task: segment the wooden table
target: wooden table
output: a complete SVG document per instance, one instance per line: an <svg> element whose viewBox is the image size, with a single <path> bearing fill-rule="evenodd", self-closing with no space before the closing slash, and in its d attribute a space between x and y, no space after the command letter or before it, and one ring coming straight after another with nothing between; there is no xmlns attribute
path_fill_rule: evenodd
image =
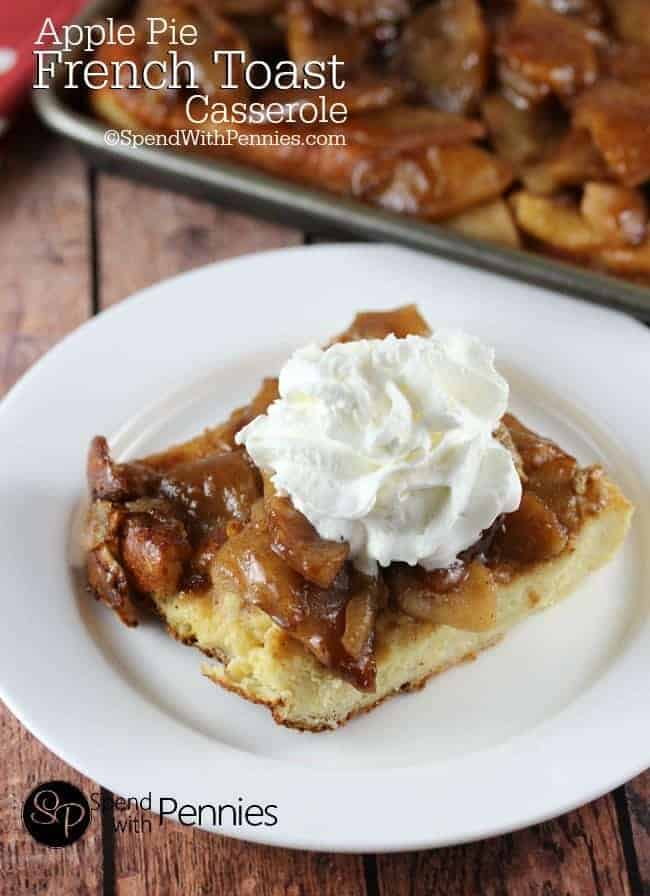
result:
<svg viewBox="0 0 650 896"><path fill-rule="evenodd" d="M58 778L74 781L88 794L99 789L47 750L2 707L0 714L3 778L0 793L0 894L87 894L215 896L387 896L569 896L650 894L650 772L585 807L554 820L513 834L465 846L411 854L354 856L298 852L249 845L167 822L143 834L115 832L110 810L94 820L83 840L61 851L38 846L21 826L20 809L27 792L38 783ZM143 287L194 266L250 252L304 243L305 234L115 177L88 168L70 147L44 134L28 114L0 146L0 390L5 390L54 343L89 317Z"/></svg>

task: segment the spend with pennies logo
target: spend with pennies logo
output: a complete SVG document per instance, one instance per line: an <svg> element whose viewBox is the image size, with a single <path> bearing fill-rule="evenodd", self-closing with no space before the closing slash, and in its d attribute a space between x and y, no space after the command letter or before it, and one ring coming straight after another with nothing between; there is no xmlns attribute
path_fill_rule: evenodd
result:
<svg viewBox="0 0 650 896"><path fill-rule="evenodd" d="M33 789L24 802L22 816L25 827L32 837L40 844L51 847L59 848L71 845L80 839L87 829L91 819L91 810L87 799L79 788L65 781L52 781L38 785Z"/></svg>

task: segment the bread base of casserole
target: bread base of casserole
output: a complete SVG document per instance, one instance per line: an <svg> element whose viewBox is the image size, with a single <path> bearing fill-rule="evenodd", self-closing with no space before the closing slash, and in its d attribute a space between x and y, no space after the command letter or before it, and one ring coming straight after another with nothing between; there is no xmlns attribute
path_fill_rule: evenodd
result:
<svg viewBox="0 0 650 896"><path fill-rule="evenodd" d="M384 610L377 623L377 689L372 693L361 692L326 669L261 610L244 604L237 593L183 593L155 604L175 638L200 648L218 662L204 665L203 672L209 679L246 699L267 706L278 724L313 732L336 728L357 714L365 712L395 693L421 688L430 677L476 655L499 640L515 624L535 612L550 607L572 591L591 573L609 560L625 538L633 508L614 484L606 480L607 502L597 514L588 517L568 548L556 557L519 573L507 584L497 585L497 624L490 630L476 633L414 620L398 611Z"/></svg>

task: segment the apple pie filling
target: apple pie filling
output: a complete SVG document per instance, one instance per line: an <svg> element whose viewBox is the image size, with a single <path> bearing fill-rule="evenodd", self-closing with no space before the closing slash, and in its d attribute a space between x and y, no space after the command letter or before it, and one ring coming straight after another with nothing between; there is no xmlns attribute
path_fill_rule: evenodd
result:
<svg viewBox="0 0 650 896"><path fill-rule="evenodd" d="M359 689L372 691L375 683L375 632L378 615L389 609L426 622L472 631L491 629L496 618L496 585L569 549L585 518L603 507L600 467L580 469L575 459L506 413L494 435L510 452L523 487L519 509L500 516L445 569L425 570L422 566L393 563L368 576L352 564L347 543L323 539L287 495L277 494L268 474L256 467L244 448L236 444L235 435L278 397L277 380L266 380L250 404L233 412L227 421L184 444L137 462L117 463L111 459L105 438L95 437L89 451L88 478L92 501L87 529L87 570L90 589L129 625L137 624L137 606L191 593L237 591L245 605L258 607L315 656L317 661ZM339 341L430 333L426 324L412 305L394 311L360 314Z"/></svg>

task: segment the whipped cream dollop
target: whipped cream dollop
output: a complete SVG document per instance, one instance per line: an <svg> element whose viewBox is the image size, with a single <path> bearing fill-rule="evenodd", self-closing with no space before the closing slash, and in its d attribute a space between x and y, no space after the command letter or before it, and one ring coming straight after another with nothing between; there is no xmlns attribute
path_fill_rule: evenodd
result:
<svg viewBox="0 0 650 896"><path fill-rule="evenodd" d="M438 330L430 337L411 336L335 344L324 350L312 344L295 352L282 369L279 380L279 399L238 433L237 442L244 445L257 466L268 472L278 493L288 495L324 539L349 542L353 564L368 574L397 560L431 569L448 567L462 550L472 545L500 514L516 510L521 498L521 484L511 454L492 435L508 405L509 384L494 368L494 351L461 331Z"/></svg>

